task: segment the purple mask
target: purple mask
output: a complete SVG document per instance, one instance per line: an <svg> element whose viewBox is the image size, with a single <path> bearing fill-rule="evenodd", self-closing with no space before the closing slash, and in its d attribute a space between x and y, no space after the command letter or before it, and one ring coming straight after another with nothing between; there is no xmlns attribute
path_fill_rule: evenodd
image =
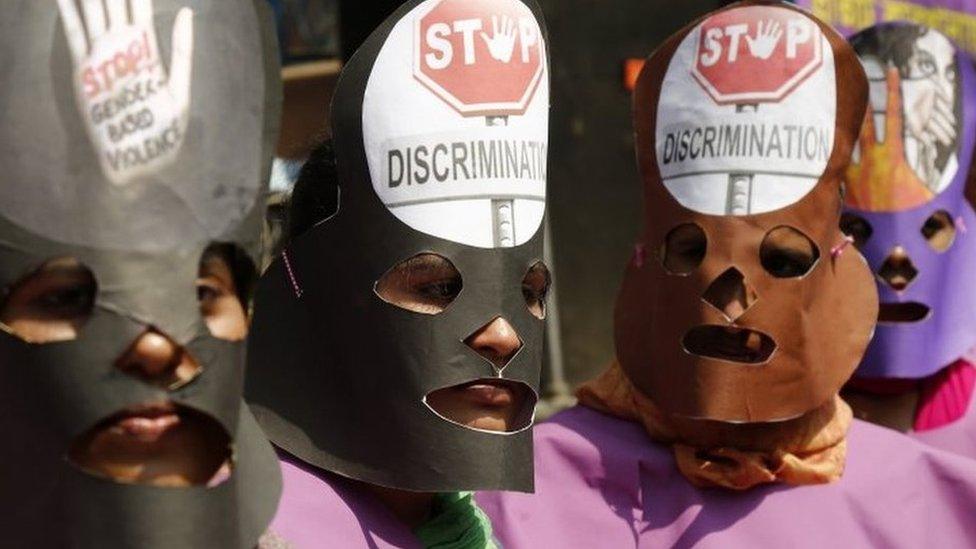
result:
<svg viewBox="0 0 976 549"><path fill-rule="evenodd" d="M976 343L976 289L972 278L976 273L976 214L966 196L967 177L972 159L976 121L976 86L971 60L939 32L915 24L891 23L874 26L851 37L851 42L863 62L870 84L871 117L867 115L857 150L846 175L846 207L841 226L853 238L876 276L881 304L877 331L855 376L874 378L919 378L929 376L960 357Z"/></svg>

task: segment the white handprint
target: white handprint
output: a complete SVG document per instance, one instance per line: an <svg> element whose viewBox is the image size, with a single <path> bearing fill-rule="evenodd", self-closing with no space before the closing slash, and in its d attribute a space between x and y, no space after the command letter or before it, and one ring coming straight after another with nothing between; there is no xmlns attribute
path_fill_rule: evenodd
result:
<svg viewBox="0 0 976 549"><path fill-rule="evenodd" d="M77 103L106 177L116 185L123 185L137 177L155 172L176 160L185 136L189 110L193 47L193 12L188 7L178 11L172 32L172 58L168 76L160 56L155 30L153 0L130 0L131 20L126 6L127 0L80 0L84 20L79 13L75 0L58 0L64 31L71 51L75 73L74 81Z"/></svg>
<svg viewBox="0 0 976 549"><path fill-rule="evenodd" d="M746 35L747 46L754 57L764 60L768 59L772 54L778 42L782 35L782 29L780 23L768 19L764 28L762 20L759 22L755 38Z"/></svg>
<svg viewBox="0 0 976 549"><path fill-rule="evenodd" d="M492 18L492 24L493 36L489 38L484 31L480 33L488 48L491 56L495 59L504 63L508 63L511 60L514 50L517 29L516 28L516 22L508 16L503 16L500 27L498 17L493 15Z"/></svg>

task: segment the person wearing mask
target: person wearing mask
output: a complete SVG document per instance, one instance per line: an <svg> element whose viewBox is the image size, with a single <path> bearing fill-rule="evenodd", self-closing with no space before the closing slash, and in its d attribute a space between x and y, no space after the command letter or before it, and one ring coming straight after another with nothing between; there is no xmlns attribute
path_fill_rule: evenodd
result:
<svg viewBox="0 0 976 549"><path fill-rule="evenodd" d="M10 443L0 459L0 502L5 545L20 547L254 547L272 519L282 487L276 455L241 398L249 295L256 277L255 262L280 101L279 71L272 28L263 2L148 0L93 2L37 2L25 0L6 7L0 21L5 90L0 99L6 118L0 138L0 287L0 430Z"/></svg>
<svg viewBox="0 0 976 549"><path fill-rule="evenodd" d="M974 131L976 124L976 82L971 59L937 31L912 23L886 23L863 30L849 39L865 68L870 86L870 105L858 143L857 158L846 171L847 192L841 226L865 256L875 274L881 301L876 334L844 394L857 417L905 432L922 441L970 457L976 457L976 413L972 404L976 370L968 353L976 344L976 291L966 272L976 261L976 244L966 231L976 220L972 204ZM928 185L931 162L940 168L939 186Z"/></svg>
<svg viewBox="0 0 976 549"><path fill-rule="evenodd" d="M537 5L519 0L416 0L405 3L368 38L342 71L332 104L332 140L317 147L302 171L291 198L287 245L259 282L249 348L246 394L255 414L281 455L285 492L270 531L295 547L406 547L483 548L495 546L490 523L471 498L471 489L532 490L531 426L538 394L548 273L543 257L549 80L545 35Z"/></svg>
<svg viewBox="0 0 976 549"><path fill-rule="evenodd" d="M976 462L923 445L899 433L856 420L838 393L857 365L873 333L878 307L877 291L865 261L839 230L844 175L864 116L868 86L856 54L841 37L807 13L785 3L749 1L708 14L672 36L649 57L633 94L636 149L644 192L645 221L620 289L614 320L617 357L604 373L578 390L580 404L535 428L536 490L532 495L495 492L479 493L478 500L493 521L500 541L506 547L866 547L971 546L976 540Z"/></svg>

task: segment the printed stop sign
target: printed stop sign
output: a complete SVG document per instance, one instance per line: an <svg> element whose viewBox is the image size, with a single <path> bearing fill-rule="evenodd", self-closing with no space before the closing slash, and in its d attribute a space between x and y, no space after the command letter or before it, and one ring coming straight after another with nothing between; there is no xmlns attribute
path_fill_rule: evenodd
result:
<svg viewBox="0 0 976 549"><path fill-rule="evenodd" d="M539 26L528 7L517 0L439 0L428 13L417 20L414 45L415 54L414 75L421 83L463 115L468 116L523 114L532 98L544 71L544 46Z"/></svg>
<svg viewBox="0 0 976 549"><path fill-rule="evenodd" d="M733 9L722 12L706 20L700 27L695 62L692 67L692 74L718 104L742 103L780 102L821 65L823 35L813 21L794 11L769 7L754 9Z"/></svg>

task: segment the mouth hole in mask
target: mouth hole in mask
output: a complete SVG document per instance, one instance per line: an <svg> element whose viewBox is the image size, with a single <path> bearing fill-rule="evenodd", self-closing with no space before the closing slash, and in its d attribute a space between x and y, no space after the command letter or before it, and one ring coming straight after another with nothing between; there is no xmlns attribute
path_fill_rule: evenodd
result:
<svg viewBox="0 0 976 549"><path fill-rule="evenodd" d="M931 310L927 305L917 302L904 302L900 303L881 303L879 306L878 322L895 324L914 323L922 321L926 319L930 316Z"/></svg>
<svg viewBox="0 0 976 549"><path fill-rule="evenodd" d="M920 230L923 236L930 247L937 252L941 253L947 251L953 245L956 233L955 225L952 218L948 212L944 210L938 210L927 218Z"/></svg>
<svg viewBox="0 0 976 549"><path fill-rule="evenodd" d="M486 433L505 434L514 433L527 429L533 422L535 406L539 397L526 383L498 378L483 378L474 381L435 390L425 396L423 400L424 404L442 419L464 428Z"/></svg>
<svg viewBox="0 0 976 549"><path fill-rule="evenodd" d="M463 283L461 275L451 261L438 254L426 252L411 257L396 264L381 277L374 285L374 291L379 298L392 305L410 311L423 314L434 315L441 313L461 294Z"/></svg>
<svg viewBox="0 0 976 549"><path fill-rule="evenodd" d="M746 328L732 326L702 325L691 329L683 337L682 344L686 352L697 356L744 364L757 365L767 362L777 347L772 338L764 333Z"/></svg>
<svg viewBox="0 0 976 549"><path fill-rule="evenodd" d="M83 327L91 317L98 292L98 286L92 270L73 257L60 257L47 260L39 267L5 289L0 312L0 328L28 343L42 344L75 340Z"/></svg>
<svg viewBox="0 0 976 549"><path fill-rule="evenodd" d="M101 421L73 441L68 452L68 461L84 473L118 483L174 488L201 486L213 487L227 480L233 471L231 438L219 423L208 415L190 408L166 402L136 406L117 413Z"/></svg>
<svg viewBox="0 0 976 549"><path fill-rule="evenodd" d="M236 245L228 243L212 243L204 251L200 258L195 289L201 315L211 335L216 338L229 341L241 341L246 337L248 329L248 305L257 277L256 267L248 255Z"/></svg>

